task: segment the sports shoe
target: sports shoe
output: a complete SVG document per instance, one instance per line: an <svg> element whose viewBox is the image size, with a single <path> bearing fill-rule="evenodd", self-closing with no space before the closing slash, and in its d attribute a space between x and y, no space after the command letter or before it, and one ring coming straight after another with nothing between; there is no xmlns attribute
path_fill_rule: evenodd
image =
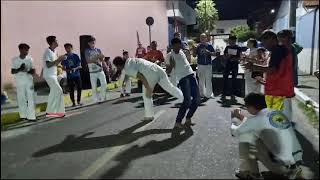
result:
<svg viewBox="0 0 320 180"><path fill-rule="evenodd" d="M121 93L120 98L124 97L124 94L122 94Z"/></svg>
<svg viewBox="0 0 320 180"><path fill-rule="evenodd" d="M237 102L236 97L235 96L231 96L231 101L233 102Z"/></svg>
<svg viewBox="0 0 320 180"><path fill-rule="evenodd" d="M181 129L185 127L180 123L176 122L174 128L176 128Z"/></svg>
<svg viewBox="0 0 320 180"><path fill-rule="evenodd" d="M46 117L56 117L61 118L65 117L65 113L46 113Z"/></svg>
<svg viewBox="0 0 320 180"><path fill-rule="evenodd" d="M187 119L184 125L187 126L194 126L196 124L192 122L191 119Z"/></svg>
<svg viewBox="0 0 320 180"><path fill-rule="evenodd" d="M240 169L237 169L235 173L235 176L240 179L263 179L263 177L259 174L261 173L253 173L249 171L240 171Z"/></svg>
<svg viewBox="0 0 320 180"><path fill-rule="evenodd" d="M143 121L150 121L154 120L154 117L144 117Z"/></svg>
<svg viewBox="0 0 320 180"><path fill-rule="evenodd" d="M36 120L38 119L27 119L27 121L34 122L38 121Z"/></svg>
<svg viewBox="0 0 320 180"><path fill-rule="evenodd" d="M128 97L131 95L127 93L126 92L125 96Z"/></svg>
<svg viewBox="0 0 320 180"><path fill-rule="evenodd" d="M302 176L302 168L299 166L297 166L297 167L291 170L290 171L288 175L288 178L291 179L303 179Z"/></svg>

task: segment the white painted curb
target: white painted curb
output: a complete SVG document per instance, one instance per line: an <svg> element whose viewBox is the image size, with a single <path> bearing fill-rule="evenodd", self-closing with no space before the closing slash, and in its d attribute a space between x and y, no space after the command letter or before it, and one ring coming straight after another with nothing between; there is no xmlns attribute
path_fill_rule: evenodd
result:
<svg viewBox="0 0 320 180"><path fill-rule="evenodd" d="M319 104L313 100L297 88L294 88L295 94L296 94L296 98L301 102L305 103L307 101L311 101L314 106L314 108L318 116L319 116Z"/></svg>

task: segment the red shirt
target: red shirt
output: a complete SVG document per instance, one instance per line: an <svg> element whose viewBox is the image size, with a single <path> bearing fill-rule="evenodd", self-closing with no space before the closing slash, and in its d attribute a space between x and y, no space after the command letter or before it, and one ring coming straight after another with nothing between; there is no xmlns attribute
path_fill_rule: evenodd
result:
<svg viewBox="0 0 320 180"><path fill-rule="evenodd" d="M164 62L164 57L161 51L159 50L151 50L146 54L147 55L143 58L149 61L154 62L158 60L161 62Z"/></svg>
<svg viewBox="0 0 320 180"><path fill-rule="evenodd" d="M277 69L271 72L267 72L266 76L265 93L267 95L276 96L291 97L295 96L294 90L293 73L293 58L292 54L289 49L285 48L281 46L277 46L271 50L271 56L269 66Z"/></svg>

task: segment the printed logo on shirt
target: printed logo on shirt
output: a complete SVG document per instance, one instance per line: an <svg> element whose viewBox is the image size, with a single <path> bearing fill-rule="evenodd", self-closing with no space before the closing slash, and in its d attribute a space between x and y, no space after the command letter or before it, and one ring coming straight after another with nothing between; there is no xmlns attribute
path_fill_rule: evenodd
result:
<svg viewBox="0 0 320 180"><path fill-rule="evenodd" d="M70 67L74 67L75 65L73 61L73 59L69 59L68 62Z"/></svg>
<svg viewBox="0 0 320 180"><path fill-rule="evenodd" d="M291 125L290 121L288 119L282 112L283 111L273 111L268 114L269 118L269 121L272 126L279 129L288 129Z"/></svg>

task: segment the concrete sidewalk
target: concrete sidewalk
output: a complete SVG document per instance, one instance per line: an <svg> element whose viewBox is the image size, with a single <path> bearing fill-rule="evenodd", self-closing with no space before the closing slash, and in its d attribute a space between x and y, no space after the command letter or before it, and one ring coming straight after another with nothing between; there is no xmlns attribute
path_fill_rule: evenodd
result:
<svg viewBox="0 0 320 180"><path fill-rule="evenodd" d="M311 101L314 106L315 110L319 117L319 79L312 75L308 76L299 76L299 84L297 88L295 88L296 98L300 101L304 103L307 101Z"/></svg>
<svg viewBox="0 0 320 180"><path fill-rule="evenodd" d="M1 106L1 125L5 125L12 124L16 123L20 121L20 117L19 117L17 101L15 92L11 92L9 96L10 102ZM47 104L48 95L49 93L49 89L42 89L35 92L36 110L36 112L38 117L44 116ZM107 100L112 100L120 97L119 82L112 82L114 83L109 83L107 86ZM81 101L84 106L94 104L91 97L92 93L91 89L87 90L83 90L82 93L82 97ZM64 100L66 105L66 111L71 110L75 108L79 108L79 106L75 107L72 107L72 103L69 94L65 94L64 96ZM137 82L133 81L134 85Z"/></svg>

